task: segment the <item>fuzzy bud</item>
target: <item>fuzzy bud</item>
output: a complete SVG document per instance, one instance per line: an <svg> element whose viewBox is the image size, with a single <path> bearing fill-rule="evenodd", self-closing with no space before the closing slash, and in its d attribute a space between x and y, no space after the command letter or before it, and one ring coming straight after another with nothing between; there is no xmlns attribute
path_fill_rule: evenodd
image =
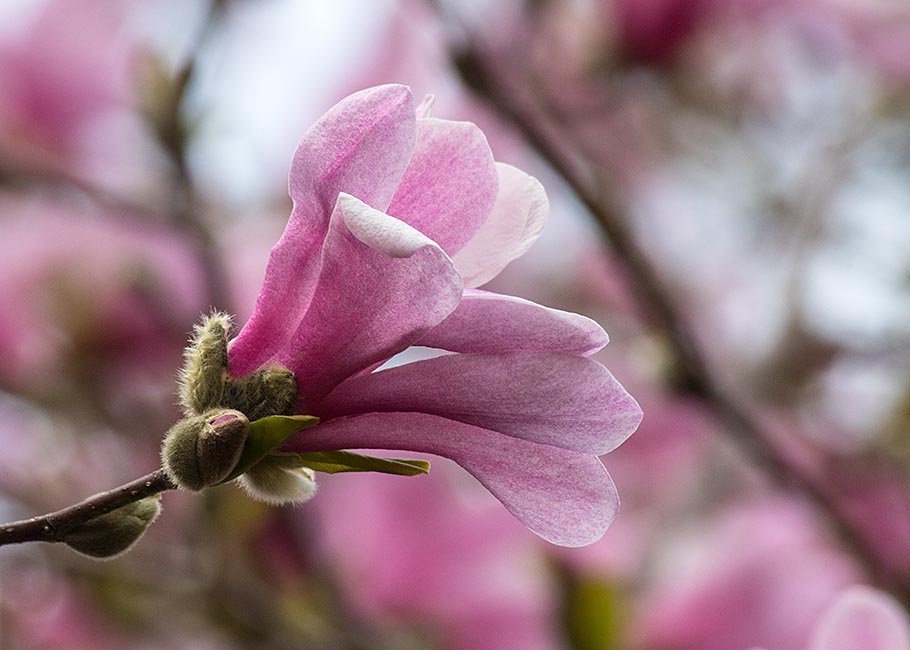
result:
<svg viewBox="0 0 910 650"><path fill-rule="evenodd" d="M317 487L315 479L315 474L311 469L303 467L293 468L282 467L280 460L273 456L268 456L244 474L240 480L246 491L256 500L275 505L280 505L306 502L315 495Z"/></svg>
<svg viewBox="0 0 910 650"><path fill-rule="evenodd" d="M199 415L215 407L224 406L224 392L228 377L228 336L231 326L231 317L223 313L215 312L204 318L201 323L195 326L193 336L184 353L184 365L180 374L180 401L186 416Z"/></svg>
<svg viewBox="0 0 910 650"><path fill-rule="evenodd" d="M224 403L245 413L253 421L272 415L290 415L298 398L296 379L292 371L277 365L267 368L261 369L242 378L229 380L225 387Z"/></svg>
<svg viewBox="0 0 910 650"><path fill-rule="evenodd" d="M80 553L96 559L113 559L130 549L143 535L160 513L161 509L158 496L153 496L127 505L87 521L66 534L63 541L67 546Z"/></svg>
<svg viewBox="0 0 910 650"><path fill-rule="evenodd" d="M198 491L221 482L231 473L240 458L249 430L249 421L243 413L229 409L216 409L199 416L190 417L175 424L167 433L162 448L163 467L171 479L181 488Z"/></svg>

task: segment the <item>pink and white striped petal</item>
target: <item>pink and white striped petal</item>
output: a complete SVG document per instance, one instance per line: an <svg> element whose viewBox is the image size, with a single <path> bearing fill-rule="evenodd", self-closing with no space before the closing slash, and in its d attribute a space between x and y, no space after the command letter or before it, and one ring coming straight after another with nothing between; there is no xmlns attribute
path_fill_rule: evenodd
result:
<svg viewBox="0 0 910 650"><path fill-rule="evenodd" d="M549 203L542 185L534 178L512 166L496 162L496 168L499 180L499 190L488 218L471 239L455 254L453 258L465 281L465 286L473 288L483 285L500 273L505 266L528 251L540 236L549 212Z"/></svg>
<svg viewBox="0 0 910 650"><path fill-rule="evenodd" d="M413 226L435 241L450 255L459 251L487 220L497 196L498 180L492 153L485 137L478 127L472 123L426 118L417 120L417 141L413 155L387 213Z"/></svg>
<svg viewBox="0 0 910 650"><path fill-rule="evenodd" d="M581 315L549 308L520 298L477 290L467 289L457 309L419 341L418 345L458 352L472 352L491 353L524 350L543 350L558 351L587 356L603 348L610 340L601 326L594 321Z"/></svg>
<svg viewBox="0 0 910 650"><path fill-rule="evenodd" d="M590 454L605 454L624 442L636 429L643 415L638 404L604 366L590 359L560 352L513 352L500 354L453 354L416 362L353 378L340 385L311 411L323 419L372 412L408 411L433 414L526 440Z"/></svg>

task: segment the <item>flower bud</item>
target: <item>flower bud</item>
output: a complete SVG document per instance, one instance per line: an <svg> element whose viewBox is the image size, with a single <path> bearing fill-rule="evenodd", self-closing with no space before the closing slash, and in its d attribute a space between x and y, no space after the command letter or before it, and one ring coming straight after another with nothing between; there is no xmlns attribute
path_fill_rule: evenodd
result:
<svg viewBox="0 0 910 650"><path fill-rule="evenodd" d="M161 509L158 496L153 496L121 507L108 513L94 518L82 524L66 534L63 541L67 546L80 553L96 559L112 559L127 551L138 541L160 513Z"/></svg>
<svg viewBox="0 0 910 650"><path fill-rule="evenodd" d="M253 499L275 505L280 505L306 502L315 495L317 487L313 470L304 467L292 468L283 467L275 456L268 456L245 473L240 479L243 486Z"/></svg>
<svg viewBox="0 0 910 650"><path fill-rule="evenodd" d="M217 409L178 422L168 432L164 440L162 451L163 466L169 477L181 488L198 491L218 483L227 477L236 465L241 455L249 430L249 421L243 413L228 409Z"/></svg>
<svg viewBox="0 0 910 650"><path fill-rule="evenodd" d="M223 313L215 312L204 318L201 323L195 326L193 336L184 353L184 365L180 373L180 401L186 416L199 415L210 409L224 405L223 396L228 376L228 359L227 340L231 325L231 317Z"/></svg>
<svg viewBox="0 0 910 650"><path fill-rule="evenodd" d="M290 415L298 398L296 379L292 371L278 365L253 372L243 378L229 380L225 386L224 403L245 413L253 421L272 415Z"/></svg>

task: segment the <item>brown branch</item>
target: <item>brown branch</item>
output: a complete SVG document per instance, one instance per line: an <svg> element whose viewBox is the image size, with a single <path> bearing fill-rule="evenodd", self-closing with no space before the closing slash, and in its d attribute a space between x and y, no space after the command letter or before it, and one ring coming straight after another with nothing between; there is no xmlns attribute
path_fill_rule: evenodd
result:
<svg viewBox="0 0 910 650"><path fill-rule="evenodd" d="M86 199L103 210L126 217L137 218L154 222L161 222L167 219L166 213L159 208L123 197L61 168L50 165L31 164L27 161L19 163L10 163L16 157L5 151L0 151L0 185L19 192L31 191L36 188L52 192L78 196Z"/></svg>
<svg viewBox="0 0 910 650"><path fill-rule="evenodd" d="M81 502L58 511L29 519L0 525L0 546L28 542L62 542L68 532L94 518L108 513L116 509L162 492L177 488L162 470L160 469L114 489L97 494Z"/></svg>
<svg viewBox="0 0 910 650"><path fill-rule="evenodd" d="M673 302L656 270L619 215L624 212L613 192L598 191L588 185L577 170L577 163L562 150L553 137L535 117L534 112L516 99L521 94L513 92L488 66L481 51L461 32L460 44L450 49L451 62L466 85L501 117L518 131L537 153L565 182L589 212L627 270L638 302L647 320L662 330L675 354L676 388L703 402L726 426L722 428L742 452L757 463L779 484L800 492L824 514L843 545L864 567L870 576L878 585L910 604L910 587L894 575L826 487L795 464L775 445L770 436L744 406L722 389L709 368L677 306Z"/></svg>

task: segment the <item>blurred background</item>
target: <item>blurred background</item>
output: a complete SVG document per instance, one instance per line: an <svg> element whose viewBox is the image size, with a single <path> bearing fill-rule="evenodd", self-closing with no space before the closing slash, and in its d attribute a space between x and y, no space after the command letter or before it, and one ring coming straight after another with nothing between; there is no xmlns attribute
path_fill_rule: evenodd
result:
<svg viewBox="0 0 910 650"><path fill-rule="evenodd" d="M100 564L61 548L36 544L0 548L0 647L4 650L208 649L671 650L804 650L820 615L848 585L873 584L907 604L910 583L910 6L902 0L192 0L4 0L0 16L0 522L57 509L155 469L161 436L178 417L174 380L191 324L213 306L247 319L269 255L290 214L286 171L297 141L309 125L341 97L367 86L396 81L436 97L435 116L479 123L498 158L540 177L551 200L551 218L537 246L488 287L594 317L613 340L599 357L642 404L645 421L630 441L604 459L623 500L623 510L601 542L579 550L552 547L526 530L465 472L438 458L429 477L320 476L320 494L298 509L269 509L228 485L197 496L169 493L161 518L132 553Z"/></svg>

